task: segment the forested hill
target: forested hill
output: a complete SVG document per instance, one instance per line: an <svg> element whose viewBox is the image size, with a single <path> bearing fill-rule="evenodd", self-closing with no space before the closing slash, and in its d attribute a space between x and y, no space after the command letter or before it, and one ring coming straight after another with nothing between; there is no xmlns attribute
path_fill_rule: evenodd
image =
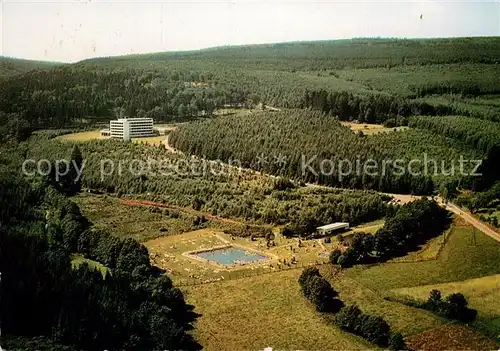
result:
<svg viewBox="0 0 500 351"><path fill-rule="evenodd" d="M210 115L219 107L255 107L262 104L286 109L299 108L313 108L340 120L405 125L411 115L458 115L498 121L500 114L500 82L496 77L500 76L500 38L489 38L423 39L419 40L385 39L362 39L253 45L215 48L188 52L158 53L93 59L47 69L32 70L0 81L0 140L14 138L21 139L36 129L80 127L108 121L118 115L153 118L158 122L180 121ZM18 63L11 67L31 67Z"/></svg>
<svg viewBox="0 0 500 351"><path fill-rule="evenodd" d="M0 79L24 73L28 71L36 69L49 68L54 67L62 63L43 61L39 61L20 59L0 56Z"/></svg>
<svg viewBox="0 0 500 351"><path fill-rule="evenodd" d="M217 47L202 50L129 55L85 60L79 63L110 63L123 64L123 62L180 60L205 60L221 63L225 65L241 67L242 64L247 68L290 70L290 69L307 70L350 68L385 67L389 65L418 65L452 63L498 63L500 55L500 38L496 37L474 38L418 39L353 39L322 41L313 41Z"/></svg>

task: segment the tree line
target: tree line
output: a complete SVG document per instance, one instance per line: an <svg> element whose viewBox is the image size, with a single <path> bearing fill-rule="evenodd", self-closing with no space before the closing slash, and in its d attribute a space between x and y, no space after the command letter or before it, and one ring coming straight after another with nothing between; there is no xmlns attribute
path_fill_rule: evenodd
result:
<svg viewBox="0 0 500 351"><path fill-rule="evenodd" d="M399 351L408 349L401 334L392 332L388 323L381 317L364 313L356 305L346 305L338 298L338 294L327 280L322 276L317 268L313 267L309 267L302 272L298 280L301 290L305 297L315 305L317 311L324 313L333 314L332 320L334 325L345 331L361 336L369 342L381 347L387 347L391 350L397 350Z"/></svg>
<svg viewBox="0 0 500 351"><path fill-rule="evenodd" d="M498 38L457 38L435 39L404 39L382 38L377 39L357 38L339 40L251 45L215 48L198 51L160 53L129 55L120 57L91 59L81 62L87 64L105 63L112 65L122 65L133 62L161 63L168 62L181 62L187 65L194 61L202 61L210 65L218 66L225 69L247 67L252 69L273 70L305 70L303 71L345 68L390 67L405 65L423 65L447 63L496 63L500 55Z"/></svg>
<svg viewBox="0 0 500 351"><path fill-rule="evenodd" d="M343 121L351 121L355 120L362 123L376 123L380 124L387 123L390 127L408 125L408 117L415 115L448 115L453 112L452 108L446 105L432 105L420 100L413 100L395 97L391 95L379 94L362 95L351 93L344 91L329 91L322 89L321 90L313 91L306 90L304 97L300 105L301 108L312 108L337 117Z"/></svg>
<svg viewBox="0 0 500 351"><path fill-rule="evenodd" d="M406 204L399 207L393 215L387 217L383 227L377 231L375 235L363 233L357 233L353 238L347 250L343 252L337 249L330 254L330 262L344 267L348 267L357 264L369 263L383 261L396 257L402 256L417 248L431 238L440 234L449 225L450 221L449 212L445 209L437 204L434 200L420 199Z"/></svg>
<svg viewBox="0 0 500 351"><path fill-rule="evenodd" d="M464 39L419 41L391 40L358 40L308 43L293 43L210 50L188 53L166 54L160 53L88 60L73 65L61 65L27 72L0 81L0 111L32 129L85 126L106 121L115 116L150 117L159 122L181 121L195 117L211 115L214 110L225 106L252 107L260 103L286 108L311 107L340 116L342 120L357 120L369 122L383 122L390 119L403 126L408 115L438 115L458 113L453 104L439 104L401 98L400 94L374 91L370 86L338 78L335 70L366 67L402 67L443 63L496 63L496 38ZM473 95L499 92L483 81L449 81L437 76L435 80L418 87L414 97L432 94L466 94ZM322 76L322 72L331 72L331 80ZM394 47L400 50L395 57Z"/></svg>
<svg viewBox="0 0 500 351"><path fill-rule="evenodd" d="M410 127L428 130L443 136L459 140L471 147L479 150L485 154L489 152L491 148L500 144L500 123L491 121L461 116L448 116L430 117L423 116L419 117L412 117L409 122Z"/></svg>

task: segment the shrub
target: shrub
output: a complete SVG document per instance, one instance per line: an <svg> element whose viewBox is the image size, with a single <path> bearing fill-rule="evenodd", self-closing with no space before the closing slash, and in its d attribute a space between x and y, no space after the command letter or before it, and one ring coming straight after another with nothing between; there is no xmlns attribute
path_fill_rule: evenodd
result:
<svg viewBox="0 0 500 351"><path fill-rule="evenodd" d="M299 282L302 292L307 299L313 303L318 311L323 312L330 312L335 313L344 305L341 301L335 298L338 294L333 288L329 282L321 276L317 268L309 267L304 270L299 278Z"/></svg>
<svg viewBox="0 0 500 351"><path fill-rule="evenodd" d="M389 325L382 317L363 314L359 321L361 331L361 335L370 342L380 346L384 346L388 344L390 329Z"/></svg>
<svg viewBox="0 0 500 351"><path fill-rule="evenodd" d="M354 305L350 305L342 308L340 310L336 315L334 321L339 328L362 337L370 342L380 346L387 346L389 342L390 330L389 324L381 317L362 313L358 307Z"/></svg>
<svg viewBox="0 0 500 351"><path fill-rule="evenodd" d="M338 264L339 257L342 256L342 252L338 249L336 249L332 251L329 256L329 262L332 264Z"/></svg>
<svg viewBox="0 0 500 351"><path fill-rule="evenodd" d="M349 265L348 258L344 255L343 254L339 256L337 260L337 264L341 266L342 268L350 266Z"/></svg>
<svg viewBox="0 0 500 351"><path fill-rule="evenodd" d="M298 281L301 287L303 287L305 284L306 280L313 276L320 276L319 270L317 268L313 267L308 267L304 269L300 276Z"/></svg>
<svg viewBox="0 0 500 351"><path fill-rule="evenodd" d="M395 351L408 350L408 346L407 346L401 333L393 333L390 335L389 342L389 350L391 351Z"/></svg>
<svg viewBox="0 0 500 351"><path fill-rule="evenodd" d="M477 314L476 310L467 307L468 303L464 295L460 293L455 293L448 295L443 301L439 290L432 290L427 301L419 306L420 307L434 312L446 318L466 322L474 320Z"/></svg>

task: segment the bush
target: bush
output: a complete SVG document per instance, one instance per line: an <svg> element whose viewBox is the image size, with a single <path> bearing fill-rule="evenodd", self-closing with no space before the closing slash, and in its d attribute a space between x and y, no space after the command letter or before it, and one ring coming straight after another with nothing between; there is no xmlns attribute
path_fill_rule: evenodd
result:
<svg viewBox="0 0 500 351"><path fill-rule="evenodd" d="M391 351L395 351L408 350L408 346L407 346L401 333L393 333L390 335L389 342L389 350Z"/></svg>
<svg viewBox="0 0 500 351"><path fill-rule="evenodd" d="M344 268L349 266L348 258L343 254L339 256L337 260L337 264Z"/></svg>
<svg viewBox="0 0 500 351"><path fill-rule="evenodd" d="M341 301L335 298L338 294L333 288L329 282L321 276L317 268L309 267L304 270L299 278L299 282L302 292L307 299L313 303L318 311L323 312L329 312L336 313L343 305Z"/></svg>
<svg viewBox="0 0 500 351"><path fill-rule="evenodd" d="M286 227L281 229L281 235L286 238L290 238L296 235L294 233L290 228Z"/></svg>
<svg viewBox="0 0 500 351"><path fill-rule="evenodd" d="M389 324L381 317L362 313L358 307L354 305L350 305L342 308L340 310L336 315L334 321L339 328L362 337L370 342L380 346L387 346L389 342L390 330Z"/></svg>
<svg viewBox="0 0 500 351"><path fill-rule="evenodd" d="M298 281L301 287L303 287L305 284L306 280L313 276L321 276L318 269L314 267L308 267L304 269L300 276Z"/></svg>
<svg viewBox="0 0 500 351"><path fill-rule="evenodd" d="M448 295L443 301L439 290L432 290L427 301L420 306L420 307L434 312L446 318L465 322L469 322L475 319L477 311L467 307L468 303L464 295L460 293L455 293Z"/></svg>
<svg viewBox="0 0 500 351"><path fill-rule="evenodd" d="M338 264L339 257L342 256L342 252L338 249L336 249L332 251L329 256L329 262L332 264Z"/></svg>
<svg viewBox="0 0 500 351"><path fill-rule="evenodd" d="M381 317L363 314L360 320L361 335L370 342L380 346L384 346L388 344L390 329L389 324Z"/></svg>
<svg viewBox="0 0 500 351"><path fill-rule="evenodd" d="M477 314L477 311L473 309L467 307L468 303L464 295L460 293L454 293L447 296L443 305L443 315L447 318L467 322L474 320Z"/></svg>
<svg viewBox="0 0 500 351"><path fill-rule="evenodd" d="M337 326L343 330L351 332L358 330L359 324L359 318L362 314L361 310L356 306L354 305L348 305L350 306L343 307L336 315L334 320Z"/></svg>

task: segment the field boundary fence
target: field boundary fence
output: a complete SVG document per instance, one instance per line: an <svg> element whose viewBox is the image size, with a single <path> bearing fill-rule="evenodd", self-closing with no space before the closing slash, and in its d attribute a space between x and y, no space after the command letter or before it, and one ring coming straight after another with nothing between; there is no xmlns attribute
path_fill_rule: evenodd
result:
<svg viewBox="0 0 500 351"><path fill-rule="evenodd" d="M286 271L301 269L329 264L329 261L317 261L310 263L291 263L288 265L283 265L279 268L272 267L263 269L260 266L256 269L245 268L240 270L235 271L231 271L228 277L221 278L223 277L209 279L187 278L180 279L178 280L174 280L174 286L180 287L200 285L228 281L253 277L269 274L278 273Z"/></svg>

